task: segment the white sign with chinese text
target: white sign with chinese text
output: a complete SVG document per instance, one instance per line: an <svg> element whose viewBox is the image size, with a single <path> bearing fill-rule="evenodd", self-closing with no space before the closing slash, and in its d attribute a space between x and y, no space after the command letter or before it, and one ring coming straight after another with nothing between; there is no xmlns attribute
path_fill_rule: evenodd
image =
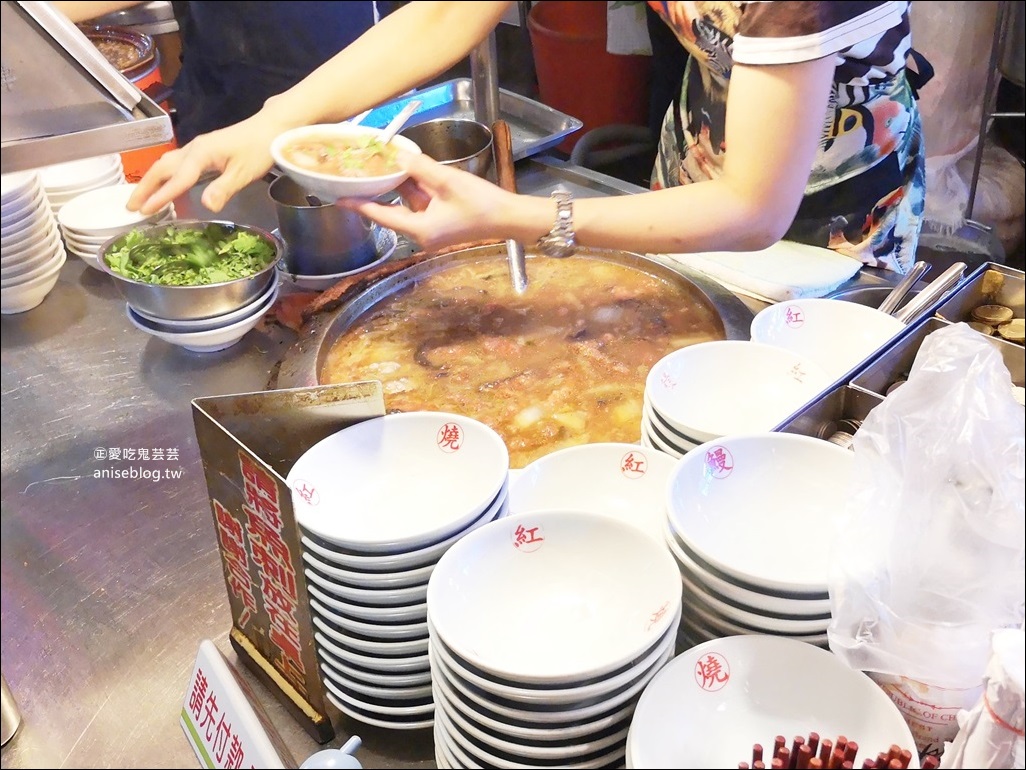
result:
<svg viewBox="0 0 1026 770"><path fill-rule="evenodd" d="M240 686L226 660L210 640L204 640L200 645L195 667L184 699L180 722L187 739L193 748L203 768L284 768L284 763L260 722L256 712Z"/></svg>

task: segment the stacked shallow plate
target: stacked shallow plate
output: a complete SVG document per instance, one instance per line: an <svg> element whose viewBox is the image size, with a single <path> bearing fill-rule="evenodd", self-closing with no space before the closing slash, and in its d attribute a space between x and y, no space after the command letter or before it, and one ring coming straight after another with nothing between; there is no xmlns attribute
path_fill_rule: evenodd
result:
<svg viewBox="0 0 1026 770"><path fill-rule="evenodd" d="M40 168L41 181L48 201L54 214L57 215L62 207L80 194L96 189L125 183L125 176L120 154L111 154L51 165Z"/></svg>
<svg viewBox="0 0 1026 770"><path fill-rule="evenodd" d="M829 442L798 434L772 432L727 437L701 445L677 462L667 485L667 526L664 537L679 566L686 611L680 628L682 649L715 638L740 634L779 635L825 647L830 616L828 576L835 541L834 514L843 509L852 479L854 453Z"/></svg>
<svg viewBox="0 0 1026 770"><path fill-rule="evenodd" d="M678 458L702 443L724 435L771 430L825 389L831 383L827 372L817 363L800 353L767 344L744 340L716 340L692 345L676 350L665 356L652 367L646 379L641 435L642 444L668 453Z"/></svg>
<svg viewBox="0 0 1026 770"><path fill-rule="evenodd" d="M435 707L435 754L438 767L610 767L622 764L631 715L645 686L674 653L681 608L678 571L666 548L638 526L605 514L549 510L510 515L467 534L441 557L430 579L427 591L429 652Z"/></svg>
<svg viewBox="0 0 1026 770"><path fill-rule="evenodd" d="M170 203L154 214L146 215L126 209L126 204L135 188L135 184L114 184L79 193L60 208L57 218L67 249L95 269L99 269L97 260L100 249L108 240L136 227L145 227L175 219L174 203Z"/></svg>
<svg viewBox="0 0 1026 770"><path fill-rule="evenodd" d="M464 536L505 514L508 494L509 457L503 439L490 427L462 415L428 411L391 414L357 423L318 442L300 457L287 477L301 535L316 645L328 698L340 711L364 723L391 728L413 729L432 726L435 712L428 653L427 583L440 558Z"/></svg>
<svg viewBox="0 0 1026 770"><path fill-rule="evenodd" d="M38 306L56 285L61 268L67 259L56 220L47 203L37 171L3 174L0 195L0 243L2 250L0 261L0 310L4 315L23 312Z"/></svg>

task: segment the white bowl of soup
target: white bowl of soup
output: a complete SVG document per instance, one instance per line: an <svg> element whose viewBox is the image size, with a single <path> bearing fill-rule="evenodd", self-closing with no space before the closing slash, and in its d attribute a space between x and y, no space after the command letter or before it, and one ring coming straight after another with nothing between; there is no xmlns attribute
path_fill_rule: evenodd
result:
<svg viewBox="0 0 1026 770"><path fill-rule="evenodd" d="M271 143L271 154L278 167L306 190L326 201L349 197L373 198L392 191L409 176L399 162L400 152L421 153L417 143L402 136L396 136L386 143L381 141L382 129L359 125L335 124L318 124L294 128L281 134Z"/></svg>

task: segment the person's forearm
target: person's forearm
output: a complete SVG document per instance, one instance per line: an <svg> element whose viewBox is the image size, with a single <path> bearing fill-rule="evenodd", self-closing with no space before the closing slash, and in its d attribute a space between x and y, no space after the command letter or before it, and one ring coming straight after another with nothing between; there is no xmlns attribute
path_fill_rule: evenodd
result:
<svg viewBox="0 0 1026 770"><path fill-rule="evenodd" d="M575 199L573 206L573 222L579 244L584 246L656 253L684 253L702 251L750 251L765 248L781 238L795 211L767 209L762 201L748 200L722 181L717 180L653 192L603 198ZM513 236L528 244L534 243L553 226L556 210L555 203L547 198L520 196L515 211L508 212L515 221Z"/></svg>
<svg viewBox="0 0 1026 770"><path fill-rule="evenodd" d="M61 0L57 0L49 4L60 11L74 23L79 23L103 16L127 8L142 4L144 0L113 1Z"/></svg>
<svg viewBox="0 0 1026 770"><path fill-rule="evenodd" d="M284 127L342 120L397 96L429 80L462 59L495 28L510 2L412 2L388 16L354 42L291 89L268 100L262 112L265 117Z"/></svg>

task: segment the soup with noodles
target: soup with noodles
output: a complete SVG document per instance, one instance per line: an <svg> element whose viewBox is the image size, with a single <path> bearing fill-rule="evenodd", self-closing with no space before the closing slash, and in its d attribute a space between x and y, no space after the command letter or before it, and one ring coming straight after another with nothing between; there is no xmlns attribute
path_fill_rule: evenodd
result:
<svg viewBox="0 0 1026 770"><path fill-rule="evenodd" d="M331 344L318 379L324 384L372 380L382 381L387 412L422 410L446 411L470 416L493 427L507 443L512 468L519 468L556 449L589 442L637 442L640 437L645 381L651 367L667 353L690 344L725 337L717 311L697 289L668 281L624 264L581 256L564 259L530 259L528 292L519 296L512 291L506 259L456 261L374 304Z"/></svg>

